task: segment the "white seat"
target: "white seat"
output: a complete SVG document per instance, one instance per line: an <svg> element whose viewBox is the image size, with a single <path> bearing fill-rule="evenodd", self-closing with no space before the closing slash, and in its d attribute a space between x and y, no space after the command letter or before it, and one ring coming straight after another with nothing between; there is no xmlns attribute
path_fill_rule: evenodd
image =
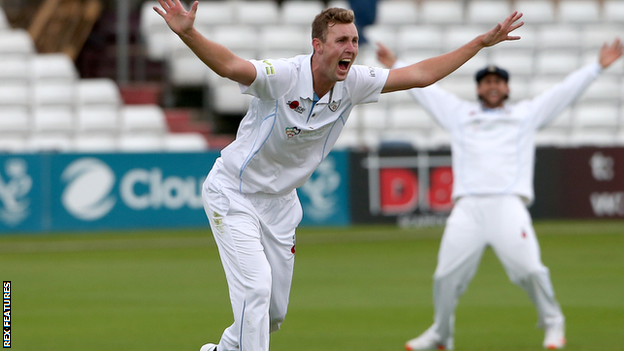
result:
<svg viewBox="0 0 624 351"><path fill-rule="evenodd" d="M424 109L417 105L406 104L406 105L401 104L390 108L388 123L389 124L388 128L392 130L410 132L414 130L427 131L431 129L433 125L432 119Z"/></svg>
<svg viewBox="0 0 624 351"><path fill-rule="evenodd" d="M555 3L551 0L515 0L514 7L520 12L524 14L522 20L529 25L548 23L553 23L555 20Z"/></svg>
<svg viewBox="0 0 624 351"><path fill-rule="evenodd" d="M530 88L529 79L514 74L513 71L510 71L511 76L508 85L510 89L509 98L510 102L519 102L519 101L531 98L530 92Z"/></svg>
<svg viewBox="0 0 624 351"><path fill-rule="evenodd" d="M279 16L279 9L276 1L268 0L242 0L235 3L236 7L235 14L237 22L241 24L262 25L278 24Z"/></svg>
<svg viewBox="0 0 624 351"><path fill-rule="evenodd" d="M94 78L90 79L81 79L77 82L76 91L76 104L80 106L85 105L93 105L114 107L116 108L123 104L120 91L115 81L109 78Z"/></svg>
<svg viewBox="0 0 624 351"><path fill-rule="evenodd" d="M29 33L23 29L11 29L2 31L0 35L0 56L4 57L9 56L14 56L24 58L36 53L35 45Z"/></svg>
<svg viewBox="0 0 624 351"><path fill-rule="evenodd" d="M2 67L2 70L0 70L0 82L5 83L28 83L30 79L30 58L10 57L0 57L0 67Z"/></svg>
<svg viewBox="0 0 624 351"><path fill-rule="evenodd" d="M442 32L436 26L422 25L407 25L399 27L398 31L397 46L403 52L414 50L425 50L438 52L442 50L443 44L442 40L443 38Z"/></svg>
<svg viewBox="0 0 624 351"><path fill-rule="evenodd" d="M363 106L360 110L362 127L364 132L374 131L377 133L386 128L388 117L389 112L385 106L373 104L368 104Z"/></svg>
<svg viewBox="0 0 624 351"><path fill-rule="evenodd" d="M71 139L67 135L61 134L33 134L27 139L26 144L26 151L35 153L36 152L48 152L52 153L63 152L71 152L73 149L73 144Z"/></svg>
<svg viewBox="0 0 624 351"><path fill-rule="evenodd" d="M341 8L350 9L350 6L349 1L345 0L331 0L327 2L327 8L338 7L336 8Z"/></svg>
<svg viewBox="0 0 624 351"><path fill-rule="evenodd" d="M420 15L420 22L432 24L459 24L463 23L464 14L463 13L463 2L456 0L441 1L439 0L427 0L421 2Z"/></svg>
<svg viewBox="0 0 624 351"><path fill-rule="evenodd" d="M230 26L220 26L214 29L212 40L225 46L232 51L240 50L257 51L259 48L259 43L260 39L258 30L251 26L247 25L234 25Z"/></svg>
<svg viewBox="0 0 624 351"><path fill-rule="evenodd" d="M494 64L507 70L513 78L517 75L526 76L532 75L534 71L534 55L530 52L522 50L505 50L501 51L492 51L491 59Z"/></svg>
<svg viewBox="0 0 624 351"><path fill-rule="evenodd" d="M34 81L44 81L42 80L68 83L72 83L79 77L78 72L72 60L68 55L60 53L51 53L49 54L39 54L34 56L31 61L31 79Z"/></svg>
<svg viewBox="0 0 624 351"><path fill-rule="evenodd" d="M73 110L69 107L46 107L42 108L36 108L33 112L33 131L37 133L53 133L69 135L73 134L75 127L75 120Z"/></svg>
<svg viewBox="0 0 624 351"><path fill-rule="evenodd" d="M83 106L77 110L76 114L77 126L77 131L81 133L100 133L98 134L106 133L113 135L119 132L120 127L119 116L119 108L112 106L108 107L96 106Z"/></svg>
<svg viewBox="0 0 624 351"><path fill-rule="evenodd" d="M226 114L244 114L247 110L251 101L252 97L241 93L238 84L227 79L221 78L215 81L216 84L212 85L210 90L211 100L211 105L216 112Z"/></svg>
<svg viewBox="0 0 624 351"><path fill-rule="evenodd" d="M264 49L259 52L258 56L262 59L286 59L294 57L300 55L305 54L301 50L287 49Z"/></svg>
<svg viewBox="0 0 624 351"><path fill-rule="evenodd" d="M580 30L576 27L568 25L545 25L538 28L536 39L540 48L547 49L563 48L568 49L576 49L580 48L581 40Z"/></svg>
<svg viewBox="0 0 624 351"><path fill-rule="evenodd" d="M492 1L490 0L475 0L468 2L467 13L467 19L468 23L485 24L493 26L507 18L512 13L509 1L503 0Z"/></svg>
<svg viewBox="0 0 624 351"><path fill-rule="evenodd" d="M618 78L616 77L605 75L600 75L589 87L580 98L580 101L609 102L618 102L618 101L622 95L620 91L620 83Z"/></svg>
<svg viewBox="0 0 624 351"><path fill-rule="evenodd" d="M533 98L542 93L553 87L557 84L561 83L564 77L563 74L559 76L536 76L530 83L529 89L531 98Z"/></svg>
<svg viewBox="0 0 624 351"><path fill-rule="evenodd" d="M98 134L94 135L88 134L90 135L78 135L73 139L72 143L72 147L73 151L84 153L109 153L116 152L118 149L117 140L115 136L108 135L106 134L102 135Z"/></svg>
<svg viewBox="0 0 624 351"><path fill-rule="evenodd" d="M449 149L451 145L451 137L449 132L440 128L434 128L427 141L427 147L432 150L439 149Z"/></svg>
<svg viewBox="0 0 624 351"><path fill-rule="evenodd" d="M4 106L0 108L0 134L2 134L1 141L7 134L16 135L25 135L31 131L30 115L27 107L23 106L12 106L8 107Z"/></svg>
<svg viewBox="0 0 624 351"><path fill-rule="evenodd" d="M260 47L265 50L269 50L278 49L282 50L286 49L295 52L299 54L312 52L311 40L312 42L310 31L301 26L291 25L281 25L279 26L263 26L260 30Z"/></svg>
<svg viewBox="0 0 624 351"><path fill-rule="evenodd" d="M605 0L603 3L603 18L609 22L620 23L624 22L624 3L620 0Z"/></svg>
<svg viewBox="0 0 624 351"><path fill-rule="evenodd" d="M120 120L121 126L121 131L124 133L134 133L145 132L158 134L159 132L161 134L167 131L166 118L164 112L160 106L156 105L126 105L121 108Z"/></svg>
<svg viewBox="0 0 624 351"><path fill-rule="evenodd" d="M200 1L196 15L195 21L195 25L199 27L211 27L219 25L228 25L235 24L236 21L235 16L235 2L231 1L221 1L211 0L209 1Z"/></svg>
<svg viewBox="0 0 624 351"><path fill-rule="evenodd" d="M410 50L403 52L399 58L407 64L411 64L419 62L423 60L431 58L435 56L439 55L439 51L425 50L421 50L415 49L417 50ZM378 61L376 65L379 65Z"/></svg>
<svg viewBox="0 0 624 351"><path fill-rule="evenodd" d="M37 81L32 88L33 99L32 101L33 105L38 107L49 106L60 106L73 107L75 103L75 84L71 82L59 81L47 81Z"/></svg>
<svg viewBox="0 0 624 351"><path fill-rule="evenodd" d="M370 43L374 43L381 42L392 50L394 51L398 50L397 43L397 32L395 26L376 24L372 25L368 26L364 29L366 38Z"/></svg>
<svg viewBox="0 0 624 351"><path fill-rule="evenodd" d="M157 61L161 61L165 59L173 42L180 40L174 32L169 28L164 19L153 10L154 6L161 8L161 5L156 1L146 1L141 5L140 22L140 32L142 40L146 46L147 56L150 60Z"/></svg>
<svg viewBox="0 0 624 351"><path fill-rule="evenodd" d="M164 150L170 152L197 152L206 151L209 147L208 143L205 138L201 133L189 132L187 133L169 133L164 136Z"/></svg>
<svg viewBox="0 0 624 351"><path fill-rule="evenodd" d="M309 27L315 18L325 7L322 1L312 0L286 0L281 3L280 16L280 22L287 25L295 25Z"/></svg>
<svg viewBox="0 0 624 351"><path fill-rule="evenodd" d="M489 28L477 25L470 25L466 26L455 26L447 27L444 33L444 51L449 51L457 49L471 41L478 36L486 32Z"/></svg>
<svg viewBox="0 0 624 351"><path fill-rule="evenodd" d="M578 129L589 129L593 128L595 129L616 130L618 126L619 112L619 108L617 103L580 103L575 107L574 116L574 126Z"/></svg>
<svg viewBox="0 0 624 351"><path fill-rule="evenodd" d="M403 25L414 24L418 21L416 3L412 1L392 0L387 0L383 1L379 1L377 5L377 10L375 23L383 25Z"/></svg>
<svg viewBox="0 0 624 351"><path fill-rule="evenodd" d="M209 69L207 65L203 62L191 51L187 48L177 48L170 51L168 62L169 76L169 80L174 87L203 87L207 81L207 76Z"/></svg>
<svg viewBox="0 0 624 351"><path fill-rule="evenodd" d="M580 67L579 56L571 51L554 51L546 50L538 53L536 57L536 62L535 73L538 75L566 75Z"/></svg>
<svg viewBox="0 0 624 351"><path fill-rule="evenodd" d="M581 33L581 45L584 50L592 50L597 57L598 51L604 43L612 43L614 39L621 35L622 31L624 31L624 26L620 25L610 24L601 25L598 24L590 26L586 26Z"/></svg>
<svg viewBox="0 0 624 351"><path fill-rule="evenodd" d="M164 150L163 136L159 134L131 133L121 134L118 140L118 150L122 152L134 153L153 152L160 152Z"/></svg>
<svg viewBox="0 0 624 351"><path fill-rule="evenodd" d="M524 50L525 52L532 53L535 49L537 45L537 32L533 27L529 27L525 25L516 30L511 33L511 35L517 36L521 39L512 41L507 41L500 43L493 47L488 50L494 52L507 50L512 51ZM522 19L524 21L524 15Z"/></svg>
<svg viewBox="0 0 624 351"><path fill-rule="evenodd" d="M31 97L32 93L30 87L27 83L6 83L2 82L0 85L0 108L4 108L7 106L20 106L25 108L29 106L31 102Z"/></svg>
<svg viewBox="0 0 624 351"><path fill-rule="evenodd" d="M600 5L598 1L592 0L559 0L558 3L559 8L558 9L559 21L566 23L587 23L598 22L600 19Z"/></svg>
<svg viewBox="0 0 624 351"><path fill-rule="evenodd" d="M15 135L3 135L0 139L0 153L23 153L28 151L27 146L27 139L21 136Z"/></svg>
<svg viewBox="0 0 624 351"><path fill-rule="evenodd" d="M10 24L2 7L0 7L0 30L6 30L11 28Z"/></svg>
<svg viewBox="0 0 624 351"><path fill-rule="evenodd" d="M581 129L572 132L569 139L569 146L576 147L590 146L605 147L616 146L616 134L614 131L604 130L585 130Z"/></svg>

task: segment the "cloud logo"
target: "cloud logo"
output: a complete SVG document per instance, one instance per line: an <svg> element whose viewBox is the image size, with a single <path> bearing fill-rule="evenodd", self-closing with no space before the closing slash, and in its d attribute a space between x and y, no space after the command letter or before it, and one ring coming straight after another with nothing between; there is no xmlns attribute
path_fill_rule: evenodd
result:
<svg viewBox="0 0 624 351"><path fill-rule="evenodd" d="M116 198L110 194L116 180L113 172L107 164L96 158L81 158L71 163L63 172L60 179L67 184L61 197L61 201L66 210L75 217L82 220L89 221L100 219L110 212L116 202Z"/></svg>

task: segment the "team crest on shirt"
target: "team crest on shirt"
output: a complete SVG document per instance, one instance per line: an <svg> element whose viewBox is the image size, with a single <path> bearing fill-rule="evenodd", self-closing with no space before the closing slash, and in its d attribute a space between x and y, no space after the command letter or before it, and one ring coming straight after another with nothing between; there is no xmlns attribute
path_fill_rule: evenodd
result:
<svg viewBox="0 0 624 351"><path fill-rule="evenodd" d="M333 112L336 112L339 107L341 103L341 100L337 101L333 101L328 105L329 109Z"/></svg>
<svg viewBox="0 0 624 351"><path fill-rule="evenodd" d="M376 76L375 68L371 67L369 67L369 71L370 77L375 78L373 77L377 77Z"/></svg>
<svg viewBox="0 0 624 351"><path fill-rule="evenodd" d="M289 139L301 133L301 129L300 129L296 127L287 127L285 130L285 132L288 138Z"/></svg>
<svg viewBox="0 0 624 351"><path fill-rule="evenodd" d="M288 101L287 104L289 108L300 114L302 114L305 110L306 109L302 106L301 105L299 101L293 100L295 101Z"/></svg>

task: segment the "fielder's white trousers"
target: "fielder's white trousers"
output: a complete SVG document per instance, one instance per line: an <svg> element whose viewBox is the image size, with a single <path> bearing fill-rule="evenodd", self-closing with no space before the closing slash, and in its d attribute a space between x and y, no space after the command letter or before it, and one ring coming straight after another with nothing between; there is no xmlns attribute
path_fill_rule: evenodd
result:
<svg viewBox="0 0 624 351"><path fill-rule="evenodd" d="M543 265L541 261L539 244L534 231L529 213L525 205L518 196L506 195L504 196L470 196L459 199L447 221L438 256L438 263L434 275L434 302L435 310L434 323L430 330L436 333L449 348L453 348L454 320L454 313L458 299L465 290L475 274L485 248L491 246L504 268L511 281L525 290L536 307L538 314L538 326L542 327L563 322L564 317L554 295L548 268Z"/></svg>
<svg viewBox="0 0 624 351"><path fill-rule="evenodd" d="M279 329L286 315L292 278L294 262L295 229L302 219L302 209L295 191L285 196L257 195L246 194L230 189L222 187L209 176L204 184L203 191L204 206L218 249L226 277L235 322L224 331L218 345L218 351L267 351L269 347L269 334Z"/></svg>

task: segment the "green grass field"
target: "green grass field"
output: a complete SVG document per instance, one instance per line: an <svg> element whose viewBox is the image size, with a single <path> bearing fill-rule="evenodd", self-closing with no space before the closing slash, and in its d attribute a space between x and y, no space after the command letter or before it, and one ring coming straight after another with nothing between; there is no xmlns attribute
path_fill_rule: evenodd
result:
<svg viewBox="0 0 624 351"><path fill-rule="evenodd" d="M217 340L232 320L224 276L213 240L208 230L159 231L145 232L0 236L0 278L12 281L12 349L17 350L137 350L198 350L203 343ZM272 335L271 351L393 351L402 351L404 342L416 336L430 325L433 313L431 283L442 228L404 229L383 226L368 226L336 229L301 228L298 233L297 256L289 313L281 331ZM568 350L624 350L624 221L575 221L571 222L538 222L535 226L541 243L543 261L550 269L557 296L567 317ZM477 275L460 301L457 313L456 350L541 350L542 331L535 328L536 313L523 291L510 283L494 254L487 250Z"/></svg>

